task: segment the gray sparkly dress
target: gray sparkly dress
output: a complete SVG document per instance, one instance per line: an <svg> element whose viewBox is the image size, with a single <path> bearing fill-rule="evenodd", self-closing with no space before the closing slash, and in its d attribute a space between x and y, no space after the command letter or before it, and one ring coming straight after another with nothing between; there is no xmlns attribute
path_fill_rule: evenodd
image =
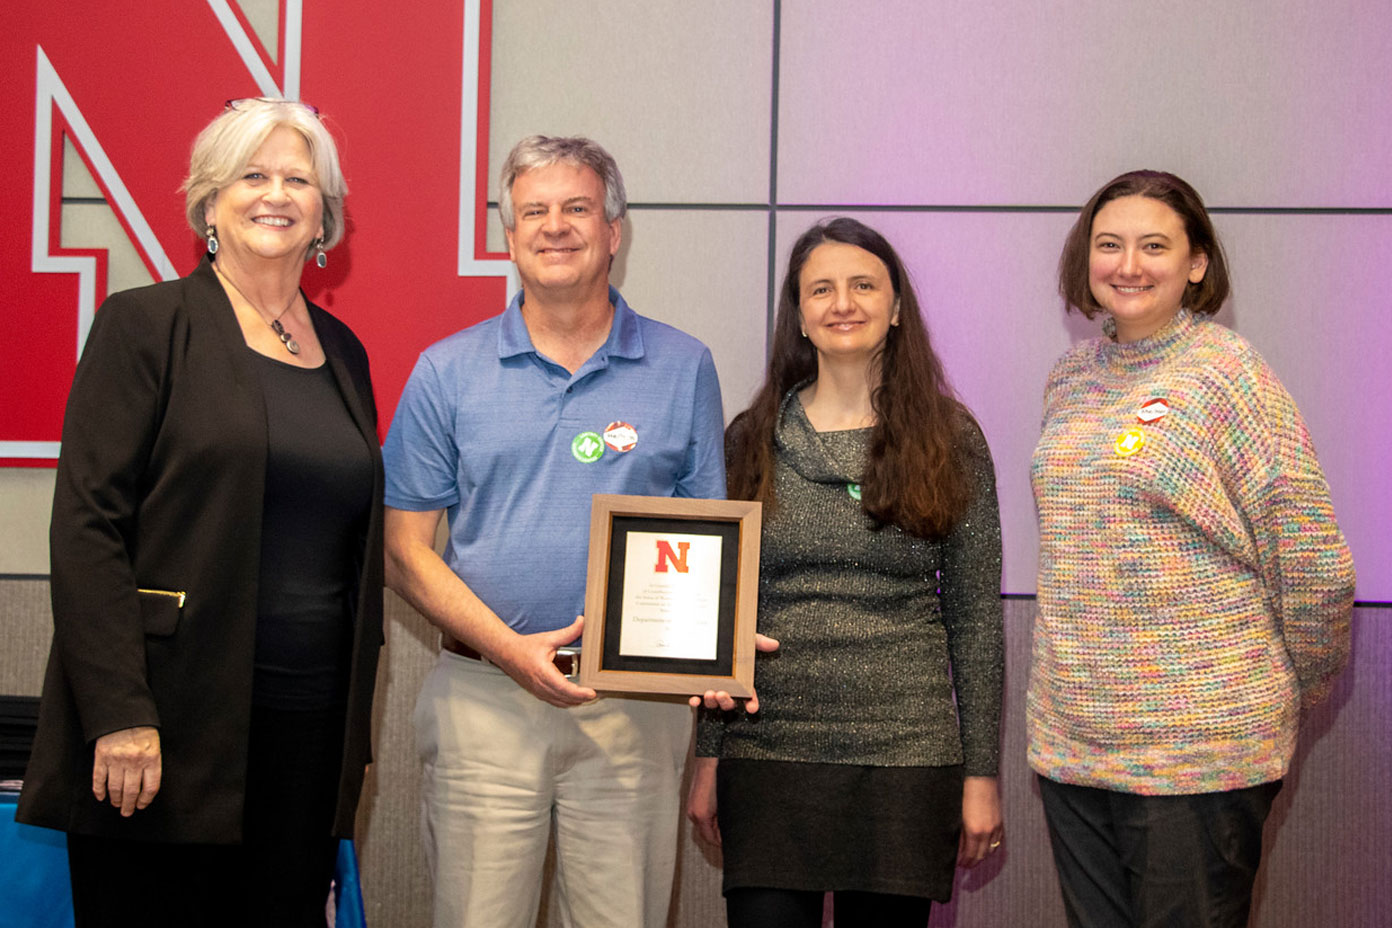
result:
<svg viewBox="0 0 1392 928"><path fill-rule="evenodd" d="M991 456L978 426L965 415L957 446L973 485L973 501L951 532L937 539L916 538L891 525L878 528L855 499L871 430L816 432L809 423L794 389L785 399L775 437L776 508L763 521L758 629L782 642L778 652L758 656L755 678L762 708L758 715L702 713L696 753L718 757L718 816L722 834L726 890L744 887L882 892L945 899L950 896L961 811L961 777L997 774L1003 659L999 518Z"/></svg>

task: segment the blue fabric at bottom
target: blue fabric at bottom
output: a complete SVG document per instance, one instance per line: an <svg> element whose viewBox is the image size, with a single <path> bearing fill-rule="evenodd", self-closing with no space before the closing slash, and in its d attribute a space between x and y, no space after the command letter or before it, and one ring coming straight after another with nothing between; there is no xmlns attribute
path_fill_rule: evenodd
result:
<svg viewBox="0 0 1392 928"><path fill-rule="evenodd" d="M351 840L344 839L340 841L335 879L336 911L335 928L366 928L365 910L361 890L358 866L354 845Z"/></svg>
<svg viewBox="0 0 1392 928"><path fill-rule="evenodd" d="M67 860L66 836L62 832L20 824L14 821L18 793L0 790L0 928L72 928L74 920ZM335 879L336 911L334 928L367 928L354 843L347 839L340 841Z"/></svg>
<svg viewBox="0 0 1392 928"><path fill-rule="evenodd" d="M18 793L0 791L0 928L72 928L74 921L67 862L66 838L62 832L20 824L14 821Z"/></svg>

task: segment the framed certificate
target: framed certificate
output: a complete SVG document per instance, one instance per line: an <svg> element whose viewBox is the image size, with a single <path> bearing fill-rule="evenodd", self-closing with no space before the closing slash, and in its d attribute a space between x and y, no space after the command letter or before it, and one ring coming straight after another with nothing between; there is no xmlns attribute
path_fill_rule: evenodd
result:
<svg viewBox="0 0 1392 928"><path fill-rule="evenodd" d="M715 688L743 698L752 694L761 518L761 504L752 502L597 494L593 496L587 581L584 642L579 683L600 691L695 695Z"/></svg>

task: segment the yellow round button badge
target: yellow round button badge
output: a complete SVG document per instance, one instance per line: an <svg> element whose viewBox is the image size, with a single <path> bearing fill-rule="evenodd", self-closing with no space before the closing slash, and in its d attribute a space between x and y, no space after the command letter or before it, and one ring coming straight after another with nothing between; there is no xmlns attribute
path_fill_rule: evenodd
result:
<svg viewBox="0 0 1392 928"><path fill-rule="evenodd" d="M1125 430L1115 441L1115 452L1118 456L1127 457L1132 455L1141 450L1145 443L1145 435L1142 429L1135 427Z"/></svg>

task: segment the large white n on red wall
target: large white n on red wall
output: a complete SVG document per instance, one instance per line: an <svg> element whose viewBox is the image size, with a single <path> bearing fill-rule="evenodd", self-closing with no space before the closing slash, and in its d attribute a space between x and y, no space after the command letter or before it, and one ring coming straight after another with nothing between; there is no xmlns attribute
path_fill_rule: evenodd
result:
<svg viewBox="0 0 1392 928"><path fill-rule="evenodd" d="M0 189L0 345L0 465L49 465L57 455L63 405L87 328L107 289L107 250L62 246L62 182L64 141L75 149L153 280L185 275L197 263L203 248L185 222L181 185L193 137L233 97L286 95L315 103L337 140L348 181L347 236L324 271L309 265L303 281L307 294L353 326L371 355L383 429L419 350L442 336L499 311L504 299L505 256L484 252L487 132L490 4L409 0L389 5L358 0L281 0L274 47L265 47L234 0L144 0L137 4L67 0L60 4L7 4L0 40L6 92L0 111L0 159L7 181Z"/></svg>

